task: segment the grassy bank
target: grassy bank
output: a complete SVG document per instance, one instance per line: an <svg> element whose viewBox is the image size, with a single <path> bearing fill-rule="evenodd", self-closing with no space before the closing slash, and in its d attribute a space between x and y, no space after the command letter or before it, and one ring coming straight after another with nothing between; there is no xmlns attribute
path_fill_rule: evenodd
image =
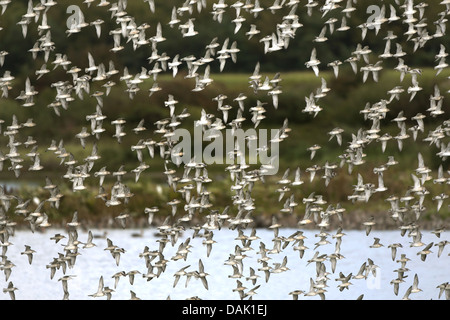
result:
<svg viewBox="0 0 450 320"><path fill-rule="evenodd" d="M313 193L323 196L328 203L323 207L341 205L345 208L344 221L350 227L357 228L371 215L377 216L379 227L396 227L389 217L390 204L385 200L391 195L402 196L413 183L411 176L418 164L418 153L422 154L425 163L432 171L429 176L436 178L439 165L448 168L448 160L443 162L436 154L439 150L423 140L431 129L436 128L449 110L448 99L444 99L443 109L445 114L437 118L429 117L425 119L425 132L420 132L416 141L408 137L401 152L395 140L389 141L383 154L380 143L372 143L365 148L365 163L353 169L351 175L347 165L337 169L335 176L327 187L320 171L311 183L306 169L313 165L340 164L340 156L360 129L368 130L371 125L360 112L367 102L373 103L389 97L387 91L400 84L406 89L411 79L407 77L401 82L396 71L383 71L379 82L362 85L360 74L356 75L347 67L343 67L338 82L330 71L322 72L318 78L309 72L281 73L281 93L278 109L273 107L271 97L264 93L255 94L249 85L248 74L214 74L214 82L200 93L191 93L196 81L163 75L157 80L162 90L148 98L148 91L153 81L146 81L131 102L123 86L117 88L105 97L103 111L107 118L101 140L90 137L84 149L73 136L84 126L90 127L85 115L95 112L96 100L91 97L75 101L58 116L50 109L45 107L52 98L44 92L36 103L40 108L25 110L9 99L3 107L5 123L14 114L22 121L31 116L38 123L44 123L44 127L26 129L29 134L39 141L39 152L44 170L32 173L26 170L31 163L27 158L19 180L15 178L13 172L7 170L7 164L0 174L2 180L30 181L39 187L25 187L17 192L25 199L35 197L41 200L50 196L44 188L46 176L59 186L63 196L59 209L49 207L47 212L54 225L63 224L71 219L74 211L78 211L80 219L90 224L118 226L113 218L124 212L129 213L129 224L145 224L146 218L143 208L156 206L160 208L155 221L170 214L170 206L166 203L175 198L181 199L181 194L168 187L164 174L164 162L157 154L153 159L145 152L144 161L150 167L142 173L138 182L134 182L134 174L129 172L140 164L131 148L140 138L160 140L161 136L155 133L155 121L169 117L169 110L163 104L170 93L178 100L176 114L186 108L191 115L181 125L192 130L193 121L199 119L201 110L222 117L213 98L220 94L226 94L228 103L233 106L229 118L233 120L238 108L233 99L242 93L246 95L244 115L246 128L251 127L249 109L259 101L267 103L265 117L258 128L280 128L287 118L290 130L289 137L280 144L280 167L277 175L267 178L267 182L255 184L252 194L255 203L254 218L259 225L269 224L274 214L291 226L306 213L302 199ZM66 168L55 154L46 150L51 142L50 136L64 141L64 146L81 165L91 152L93 145L98 142L98 152L101 157L95 164L93 172L105 166L112 172L122 166L130 173L124 178L133 195L128 204L107 208L104 201L94 197L98 192L98 179L91 175L86 181L87 190L72 193L71 182L63 178ZM444 88L449 87L448 70L435 77L434 69L424 69L420 78L423 89L411 103L406 92L388 105L390 110L380 124L381 134L396 135L399 131L397 124L391 121L401 110L405 111L408 128L415 124L411 117L419 113L426 114L435 83ZM207 174L214 181L207 186L214 209L221 211L228 205L233 208L231 187L232 183L223 165L209 165ZM374 194L369 201L352 203L348 199L360 173L366 182L377 184L377 176L372 170L386 163L389 156L393 156L400 164L389 168L383 179L389 191ZM275 186L288 167L292 176L297 167L301 168L304 184L290 190L281 201ZM421 218L430 226L450 218L450 211L445 201L438 213L431 195L427 196L424 205L426 209ZM317 101L323 109L316 117L302 112L306 97L320 89L322 76L332 91ZM111 121L122 117L126 119L126 135L121 143L112 137L115 131ZM426 187L432 196L448 191L447 185L434 184L432 180L426 182ZM329 141L328 132L337 126L344 130L342 147L334 140ZM281 211L286 200L292 194L299 204L292 215ZM145 120L147 131L139 136L131 131L141 119ZM311 161L308 147L318 144L322 147ZM115 179L111 177L105 179L105 189L109 191ZM185 214L182 201L174 218ZM15 221L22 224L24 218L9 212ZM21 146L19 150L23 155L30 150ZM183 167L177 168L177 176L182 177ZM263 77L273 78L274 74L266 74L262 71ZM342 223L333 218L332 224ZM449 94L441 91L445 98Z"/></svg>

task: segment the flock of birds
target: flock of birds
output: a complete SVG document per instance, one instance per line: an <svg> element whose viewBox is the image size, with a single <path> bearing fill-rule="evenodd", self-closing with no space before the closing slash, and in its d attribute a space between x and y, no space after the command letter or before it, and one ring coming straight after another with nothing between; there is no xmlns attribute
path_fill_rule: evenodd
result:
<svg viewBox="0 0 450 320"><path fill-rule="evenodd" d="M314 193L299 200L298 188L306 182L304 171L309 175L309 183L322 173L326 185L337 176L337 169L347 165L349 174L365 162L365 146L378 142L383 153L389 140L397 144L400 152L405 143L413 143L421 133L443 163L450 155L450 120L445 118L443 89L436 85L428 107L408 120L402 110L395 119L399 132L394 136L382 132L382 123L388 113L391 102L406 94L413 100L423 89L420 85L421 69L407 66L404 57L422 48L431 40L445 36L450 1L444 0L439 4L442 9L436 21L430 22L423 18L429 4L398 0L388 6L381 2L380 13L374 20L360 24L361 38L348 60L325 63L319 60L315 46L323 45L336 32L344 33L352 27L346 23L355 11L356 0L326 0L322 1L276 0L265 8L259 0L233 1L218 0L211 4L204 0L186 0L173 8L171 20L154 25L138 24L126 10L127 0L84 0L84 6L65 33L69 37L81 32L94 32L99 39L107 33L115 40L110 52L117 53L129 45L135 50L151 48L148 62L152 67L132 75L127 68L117 70L112 61L98 62L89 52L86 66L74 66L68 55L58 52L47 17L58 3L53 0L29 1L27 10L17 24L21 26L23 38L29 36L28 29L36 27L39 37L29 52L35 60L41 54L46 62L35 70L35 78L28 77L19 96L10 97L14 76L9 70L1 70L0 85L3 99L17 99L24 108L34 107L38 93L33 84L59 67L66 71L69 79L50 84L56 98L47 108L62 117L72 102L87 95L94 98L96 110L86 116L86 123L74 137L84 149L92 145L91 155L79 160L56 137L46 151L53 152L65 172L63 177L74 193L86 189L86 179L99 181L97 198L103 199L107 208L129 203L134 194L127 184L126 173L133 173L137 182L148 168L144 158L161 157L165 168L164 175L169 186L182 195L182 200L174 199L167 203L169 215L157 228L160 235L156 250L146 245L141 254L148 272L141 274L148 282L165 272L167 264L185 260L192 248L191 239L201 236L208 256L216 243L214 233L226 227L236 232L238 241L225 264L230 266L237 285L233 291L242 299L251 299L257 293L259 277L268 282L271 275L291 270L286 257L279 263L271 263L272 256L289 249L298 251L300 260L308 249L302 227L314 224L318 231L314 255L307 263L316 263L316 275L310 278L310 289L289 292L293 298L318 296L323 299L340 260L346 258L339 252L345 236L341 226L334 234L328 233L332 219L345 223L345 209L339 204L329 204L324 196ZM183 56L181 52L173 56L158 51L158 44L167 40L163 34L164 28L178 28L182 37L197 36L194 13L210 9L214 23L221 23L224 15L233 17L234 33L245 32L246 38L259 37L265 54L286 49L302 27L300 12L310 15L320 12L323 18L332 13L339 13L339 17L326 20L320 33L315 37L310 59L304 63L318 78L326 66L338 78L341 65L350 64L354 73L363 73L363 82L378 81L383 61L388 59L399 62L396 67L401 83L411 75L411 83L393 88L378 102L364 106L360 112L372 128L352 133L352 141L343 141L343 129L338 127L328 132L330 142L344 147L338 164L331 162L302 169L286 170L276 186L281 206L279 215L274 215L269 228L274 231L272 248L259 241L259 269L244 267L245 258L259 240L252 215L257 205L251 194L254 185L266 179L264 173L270 163L251 170L236 148L232 155L237 162L226 168L232 182L233 197L228 207L217 209L213 204L207 187L214 182L208 175L207 165L194 159L185 164L173 163L171 156L174 151L174 131L191 116L188 109L177 110L177 98L170 94L162 107L168 109L169 116L151 125L143 120L131 130L138 141L130 147L140 164L135 169L99 167L95 163L102 157L96 146L106 132L108 107L103 102L118 82L126 84L126 92L132 100L145 82L154 81L148 96L163 89L158 85L158 75L165 72L174 76L195 79L194 94L203 90L214 81L210 71L212 64L218 63L221 73L229 62L235 62L240 51L238 43L228 38L221 43L217 37L205 46L205 53L203 57ZM407 236L423 262L435 247L440 257L449 241L441 238L446 226L433 230L436 241L423 243L420 217L425 210L424 199L432 197L438 212L449 196L445 193L431 196L427 184L450 185L447 168L440 166L437 175L426 165L422 155L418 153L418 167L411 173L412 183L402 196L385 196L390 205L389 214L398 225L402 236ZM16 224L7 213L10 209L28 223L32 232L50 229L52 223L45 212L47 204L57 209L64 196L60 187L47 178L43 187L50 194L45 200L23 199L0 188L1 213L0 236L2 251L0 266L7 284L3 291L15 299L16 288L9 278L15 266L7 254ZM207 129L241 128L244 121L243 110L251 110L254 128L264 121L267 106L279 108L278 98L282 93L280 72L271 78L262 74L259 62L249 77L249 88L256 93L267 93L267 101L259 101L257 106L246 106L247 88L230 102L224 94L214 98L220 115L209 114L204 110L195 125ZM26 133L28 128L40 125L31 119L13 118L1 120L3 136L8 137L7 152L0 154L1 170L5 165L18 179L24 170L43 171L37 141ZM81 251L101 245L89 230L87 241L80 241L77 234L81 224L76 211L66 227L67 234L56 233L50 240L63 243L63 251L46 266L52 279L58 270L62 270L61 280L65 300L69 298L68 283L74 276L66 274L66 269L73 267ZM389 154L386 164L372 169L378 176L378 185L365 182L360 173L348 199L352 202L368 202L374 193L389 193L382 177L398 162ZM402 243L382 244L378 237L370 248L389 247L393 259L401 265L396 271L398 276L391 283L397 296L406 278L408 257L396 252L402 248ZM377 56L363 41L369 33L381 34L394 21L400 21L409 28L402 36L389 30L384 36L386 45L383 53ZM197 268L183 267L174 274L174 288L180 280L200 279L207 291L212 269L207 274L201 258ZM340 291L349 289L354 279L365 279L378 268L369 258L357 272L335 276ZM280 20L272 34L263 35L256 24L246 25L246 16L258 17L264 10ZM315 116L322 111L319 100L331 90L322 77L322 86L306 98L302 112ZM104 30L104 20L86 21L82 12L91 6L102 7L110 13L118 29ZM287 237L279 235L279 216L298 215L298 231ZM435 56L436 77L448 67L446 47L443 43ZM127 133L125 118L109 121L115 132L114 136L120 144ZM125 250L107 237L105 250L109 251L118 266ZM101 276L97 292L88 296L112 298L114 289L105 285ZM421 291L417 273L413 282L404 292L404 300ZM290 130L287 119L279 130L275 140L280 142L288 138ZM426 135L424 121L426 117L444 119ZM134 270L113 275L116 287L120 277L129 277L131 284L139 271ZM149 205L144 210L150 226L153 218L162 208ZM396 40L401 37L414 44L414 51L408 54ZM439 299L443 293L450 300L450 282L438 285ZM129 214L123 213L114 218L121 227L126 228ZM335 251L331 254L321 254L318 247L330 245L335 240ZM169 259L164 255L167 244L178 247L176 254ZM32 263L35 251L27 244L22 254ZM363 223L367 237L376 223L373 218ZM153 0L143 0L149 4L149 13L156 13L159 5ZM1 16L6 13L11 0L0 0ZM0 51L0 69L8 58L8 51ZM321 146L315 145L308 149L312 160ZM105 178L114 182L109 193L104 186ZM190 229L194 233L180 244L180 234L187 234ZM101 83L102 90L91 92L92 83ZM305 213L295 212L300 202L306 205ZM202 224L190 225L195 219L204 219ZM132 291L131 299L140 299ZM248 291L245 281L252 285ZM411 120L415 125L407 127Z"/></svg>

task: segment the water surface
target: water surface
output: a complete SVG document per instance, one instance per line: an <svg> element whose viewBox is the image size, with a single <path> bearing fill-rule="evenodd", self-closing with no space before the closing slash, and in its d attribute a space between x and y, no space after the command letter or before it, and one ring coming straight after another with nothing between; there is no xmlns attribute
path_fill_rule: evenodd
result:
<svg viewBox="0 0 450 320"><path fill-rule="evenodd" d="M147 245L151 251L158 249L159 245L156 229L145 229L142 237L133 237L131 233L139 233L140 230L113 230L107 230L107 237L113 240L114 244L126 250L122 255L118 266L109 251L105 251L108 242L103 238L94 238L95 247L83 249L81 244L75 266L66 270L66 275L75 275L73 279L69 280L69 300L94 299L88 295L96 293L100 277L104 277L104 285L114 289L112 299L130 299L130 289L141 299L184 299L195 296L205 299L231 300L239 298L239 294L233 291L237 283L231 266L224 263L234 251L236 245L242 246L241 241L235 239L238 235L237 231L225 229L214 232L214 244L210 256L206 257L206 246L202 244L203 238L195 238L191 240L192 249L186 260L172 260L180 243L192 235L192 230L187 230L173 247L169 242L163 252L165 258L168 262L165 272L148 282L142 275L148 272L143 259L139 255ZM402 237L398 231L372 231L367 237L364 231L346 231L341 246L341 253L345 258L338 261L335 272L331 271L330 261L325 261L328 273L326 299L355 299L363 294L365 299L401 299L417 274L419 278L419 287L423 291L409 295L411 299L438 299L439 291L436 287L442 283L450 280L450 259L447 246L439 258L436 246L423 262L417 253L421 248L410 248L411 239L406 235ZM331 243L315 248L317 231L305 231L305 244L308 248L301 259L298 252L290 245L277 254L267 254L271 258L269 265L281 263L286 256L288 271L271 274L267 283L263 272L258 270L262 265L257 260L262 256L258 253L261 240L269 250L273 247L273 230L258 229L256 234L261 238L252 242L251 247L243 261L244 267L243 277L239 279L248 291L255 286L260 285L252 299L288 300L292 299L290 292L298 289L308 292L310 285L310 278L316 279L316 264L308 262L317 250L321 254L332 254L335 249L335 239L331 238L332 230L328 239ZM12 281L17 288L16 299L58 300L63 298L62 282L57 280L64 275L62 269L56 271L54 278L50 280L50 270L46 266L60 253L64 253L63 249L68 239L64 239L57 243L48 239L56 233L67 234L65 230L51 229L44 233L32 233L26 230L18 230L10 240L14 244L8 247L7 256L15 265L8 281ZM387 246L392 243L401 243L403 247L398 249L397 258L403 253L412 260L408 262L405 282L401 284L398 296L395 295L390 281L397 277L395 270L401 265L391 259L391 250ZM378 266L377 277L370 276L365 280L353 279L348 290L339 291L337 278L341 272L345 275L358 273L360 267L369 258ZM210 290L206 290L200 280L192 278L186 287L186 277L182 277L174 289L174 272L185 266L190 265L187 271L198 270L199 258L203 262ZM120 271L128 272L134 270L139 272L131 285L128 277L121 277L115 290L113 275ZM422 242L427 243L449 239L450 232L442 233L440 239L430 232L424 232ZM31 266L25 255L21 255L25 244L29 244L36 251ZM251 266L260 277L255 285L245 279L248 275ZM381 238L382 248L370 248L375 237ZM287 237L297 230L291 229L280 229L279 235ZM87 233L80 230L78 239L84 243L87 239ZM299 299L320 299L319 296L300 296ZM105 230L92 230L94 234L102 235ZM4 278L0 280L3 289L8 285ZM9 294L0 294L0 299L9 299Z"/></svg>

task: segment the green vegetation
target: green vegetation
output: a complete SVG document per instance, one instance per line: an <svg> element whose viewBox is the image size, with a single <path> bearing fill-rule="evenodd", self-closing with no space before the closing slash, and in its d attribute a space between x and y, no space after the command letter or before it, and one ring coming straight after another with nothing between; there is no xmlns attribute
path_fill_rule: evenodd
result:
<svg viewBox="0 0 450 320"><path fill-rule="evenodd" d="M195 13L198 37L184 39L178 29L167 26L172 8L180 1L157 1L158 15L151 14L143 1L128 1L127 13L135 17L137 25L149 23L148 38L153 35L160 21L167 40L157 48L172 58L182 48L183 56L193 55L198 58L204 55L206 46L216 37L221 45L227 37L231 42L237 41L240 51L236 63L228 61L224 73L219 73L219 63L212 63L211 76L214 82L201 92L192 92L196 79L186 79L185 68L174 79L169 71L159 75L157 82L162 90L149 96L149 90L155 82L150 79L139 85L139 91L131 100L120 74L115 77L116 85L109 95L103 96L102 112L106 117L100 141L90 136L84 149L74 137L82 128L91 126L85 115L95 114L98 100L87 94L71 102L67 110L60 109L60 117L49 106L55 99L55 90L50 86L57 81L70 81L71 77L60 66L38 80L34 73L44 62L41 55L35 61L28 52L38 35L32 22L25 40L17 41L22 32L17 22L26 9L26 2L13 1L0 21L0 25L9 31L2 33L0 48L10 50L1 72L9 69L15 77L9 99L0 99L1 118L7 126L15 114L21 123L31 118L40 125L22 131L38 140L43 171L31 172L26 170L31 163L29 159L24 161L20 179L38 183L38 192L31 185L18 191L23 198L37 196L40 200L48 197L43 177L50 177L60 188L64 196L59 208L49 208L48 213L53 223L65 223L77 210L82 221L104 224L123 211L128 211L133 220L145 219L144 207L159 206L158 216L163 217L171 212L167 202L182 195L167 186L163 173L164 163L157 153L152 160L146 152L144 158L149 167L135 184L131 170L139 165L135 152L129 148L143 138L159 141L162 136L154 132L158 120L169 118L169 110L164 104L170 94L177 99L176 114L187 108L191 116L183 121L182 126L192 131L193 121L198 120L202 110L221 118L214 97L223 93L232 107L229 119L235 116L238 108L234 98L245 93L244 128L252 127L250 108L261 102L266 103L265 118L258 128L280 128L286 119L291 130L280 146L280 169L276 176L268 177L265 184L256 184L252 194L258 207L253 214L262 221L268 221L273 214L280 214L285 198L278 200L279 193L268 186L275 183L289 167L292 176L296 168L300 166L305 183L293 191L299 204L294 213L304 215L304 205L300 200L313 192L323 195L330 205L342 204L353 217L349 222L360 228L358 221L370 215L386 215L390 207L386 199L391 193L402 197L406 186L412 185L411 173L417 165L417 155L421 153L427 166L434 171L430 175L436 177L439 166L448 169L448 160L443 162L435 154L440 150L423 140L429 132L419 132L416 142L410 138L404 142L403 151L399 151L395 140L390 140L383 154L378 143L365 147L365 164L354 168L350 176L346 164L336 170L337 176L326 187L320 171L312 183L308 182L309 174L304 171L313 164L341 164L340 156L359 129L369 129L372 123L366 120L361 112L367 104L389 99L388 91L400 85L405 91L400 98L389 103L387 117L381 121L381 133L397 134L400 130L392 120L403 110L408 129L416 123L410 118L419 113L426 114L435 85L445 89L450 87L448 68L436 76L435 57L441 43L449 43L449 35L428 41L426 48L406 57L405 63L422 69L419 79L422 89L411 102L406 90L412 80L409 74L401 81L399 72L393 70L395 59L384 59L379 81L375 82L370 78L363 84L361 71L355 74L347 62L342 65L337 79L326 64L337 59L345 62L361 39L359 27L341 34L335 32L327 47L315 44L322 63L319 78L305 68L304 62L310 58L313 38L319 34L325 19L317 12L310 17L304 10L299 13L303 26L286 50L264 55L264 45L258 40L264 35L270 35L278 22L268 10L256 18L249 17L245 26L257 23L262 35L248 40L244 31L234 34L230 18L226 16L222 22L212 20L210 12ZM59 0L48 22L52 27L52 39L57 45L54 53L66 53L72 64L84 69L88 64L87 53L92 53L96 61L106 64L111 60L121 73L126 66L132 75L141 71L141 66L153 67L147 58L152 54L150 45L133 50L130 44L117 54L111 53L112 37L105 31L117 28L109 18L109 12L95 6L85 13L86 22L101 18L105 20L101 39L97 39L94 32L83 32L67 37L65 31L66 7L74 1ZM81 165L97 143L100 157L93 170L106 166L109 171L116 171L122 164L129 173L126 177L133 196L127 205L107 207L103 201L94 197L98 190L98 178L91 176L86 182L87 190L73 193L71 183L62 177L66 169L54 153L46 150L53 140L64 142L64 146ZM374 195L368 203L351 203L347 198L352 192L359 172L365 181L378 184L373 168L384 164L390 154L401 164L390 168L384 179L390 191ZM208 172L214 183L207 186L214 209L221 210L232 203L231 180L221 165L208 166ZM261 65L261 76L271 78L280 71L282 93L279 98L279 107L275 109L267 92L254 93L248 80L258 61ZM34 108L23 108L16 99L28 76L39 93ZM317 93L324 79L331 91L317 102L323 110L315 116L304 112L305 98ZM380 60L376 55L384 50L384 38L369 31L364 43L372 48L371 61ZM449 218L450 211L446 204L436 213L436 202L426 199L426 219ZM442 90L444 114L437 118L426 116L425 129L430 130L442 124L442 119L449 111L448 93ZM126 119L125 130L127 134L120 144L113 136L115 128L110 122L119 118ZM348 23L356 26L364 22L366 5L360 2ZM429 1L427 20L435 21L441 8L438 1ZM335 127L343 128L343 143L340 147L327 133ZM426 183L428 192L435 195L446 191L446 185L436 185L431 180ZM148 131L137 136L132 130L143 118ZM4 180L17 180L6 164L0 176ZM389 24L389 29L400 35L405 26L400 23ZM318 143L321 147L312 161L308 149ZM1 135L2 154L7 152L8 137ZM406 51L411 52L411 42L398 38ZM102 83L93 83L90 92L103 91ZM109 176L105 181L105 189L109 191L115 180ZM24 154L30 150L21 145L18 152ZM177 215L185 214L181 203ZM182 176L183 167L177 169L177 176ZM15 216L16 222L23 222L22 217ZM205 72L202 66L197 72Z"/></svg>
<svg viewBox="0 0 450 320"><path fill-rule="evenodd" d="M106 207L104 201L94 197L98 192L98 178L87 178L88 190L72 193L70 182L62 178L64 169L56 155L46 149L49 145L40 145L41 162L46 170L33 173L23 170L21 179L36 181L41 187L37 198L48 198L48 192L42 188L44 184L43 176L49 176L60 187L64 196L58 209L51 208L48 213L54 223L63 223L72 217L73 211L78 211L80 219L89 222L119 226L111 218L125 211L130 213L129 223L142 223L146 217L142 208L156 206L161 209L154 219L170 214L170 206L166 204L173 198L181 198L181 194L168 187L163 173L164 165L157 148L153 160L145 151L144 160L151 167L142 173L138 182L134 184L134 174L130 171L139 165L135 153L129 147L142 138L151 138L157 141L162 137L152 131L157 127L147 119L167 118L169 111L164 106L167 93L174 94L179 102L176 113L187 107L191 116L183 121L183 127L191 128L203 108L221 118L221 113L216 110L216 102L211 99L219 93L226 94L231 101L241 93L247 94L245 118L251 119L248 109L259 101L267 102L267 117L260 124L259 128L280 128L285 118L289 119L290 136L280 144L280 167L278 175L266 178L266 183L257 183L251 193L257 205L254 214L260 223L267 223L273 214L279 214L287 197L278 202L279 193L272 187L288 167L292 178L296 168L300 166L305 184L292 189L299 204L294 212L300 216L304 215L304 205L300 200L313 192L322 195L332 205L340 204L347 210L348 222L354 227L360 227L359 221L370 215L386 216L390 206L385 199L390 195L403 196L406 186L412 185L411 173L417 166L417 156L420 151L427 165L433 170L432 177L436 177L439 164L447 169L448 163L436 156L437 148L423 141L429 132L420 133L414 143L412 136L404 143L403 151L399 151L395 140L389 141L385 153L381 152L380 144L369 145L366 149L365 164L354 168L352 174L348 174L348 164L337 170L337 176L326 186L320 170L311 184L306 169L315 163L323 166L326 162L340 164L340 156L359 128L370 129L370 124L359 112L367 100L375 101L387 96L386 92L399 83L398 75L391 70L381 74L380 82L371 84L369 88L355 80L351 90L343 94L335 88L341 85L329 71L321 73L331 90L328 96L319 101L324 110L315 117L301 112L305 104L304 98L321 86L320 79L308 72L281 73L283 93L277 111L272 107L270 97L262 94L255 95L248 85L248 74L214 74L214 82L200 94L188 94L192 87L184 81L165 76L161 77L160 83L164 90L148 98L145 84L128 107L126 99L121 99L120 89L114 90L105 100L105 112L108 116L105 126L107 130L102 136L98 146L101 159L95 164L94 171L104 166L113 172L123 164L128 173L126 181L134 195L128 203L114 207ZM52 114L54 125L48 128L53 137L55 132L63 132L67 138L66 149L81 163L91 152L96 139L91 136L84 150L77 140L69 138L82 126L88 125L88 121L78 115L88 114L96 105L94 98L88 98L82 103L76 101L66 112L74 116L59 117ZM366 203L353 203L346 198L352 193L358 172L364 177L364 181L377 185L377 175L371 170L386 163L389 154L402 164L390 168L384 179L389 191L375 195ZM224 170L224 165L210 165L207 172L214 182L207 186L214 209L221 210L232 203L233 191L229 190L233 182ZM392 120L409 98L405 93L399 101L394 100L389 106L390 111L381 124L381 135L387 132L394 136L400 131ZM410 103L406 114L409 118L420 112L425 114L428 107L427 98L433 93L425 91L433 86L423 84L424 90ZM428 219L447 219L450 215L449 207L443 206L439 212L435 211L436 203L427 198L424 216ZM127 135L120 144L113 136L114 132L110 121L125 115L127 120L126 128ZM327 132L336 127L344 128L342 147L334 139L330 141ZM446 191L446 185L436 185L428 180L427 188L433 196ZM148 131L138 136L131 130L144 117ZM322 147L311 161L307 148L317 143ZM20 191L24 198L34 195L35 189L26 188ZM109 191L116 178L106 177L104 189ZM434 79L432 69L424 69L422 79ZM2 178L15 180L11 171L2 170ZM433 128L435 118L426 119L426 128ZM437 77L438 81L447 81L448 72ZM183 176L183 165L177 168L177 176ZM149 109L142 105L148 100L154 101ZM183 215L185 211L180 203L177 215ZM413 126L413 121L407 120L408 127ZM359 77L349 73L348 79ZM60 119L73 122L61 124ZM444 108L448 113L448 103L444 103ZM280 214L289 220L289 214ZM233 115L237 108L234 102ZM29 134L40 135L38 131ZM388 226L391 221L384 221Z"/></svg>

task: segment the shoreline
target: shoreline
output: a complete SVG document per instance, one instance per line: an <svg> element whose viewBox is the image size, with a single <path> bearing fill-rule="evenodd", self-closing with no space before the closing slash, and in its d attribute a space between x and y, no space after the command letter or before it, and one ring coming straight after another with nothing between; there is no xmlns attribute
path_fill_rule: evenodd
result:
<svg viewBox="0 0 450 320"><path fill-rule="evenodd" d="M277 217L277 222L281 225L278 229L319 230L334 230L341 228L344 230L365 230L363 223L373 216L375 225L374 223L372 230L400 230L402 226L415 226L422 230L432 231L438 228L444 228L450 224L450 219L425 219L411 222L407 224L394 221L390 216L381 214L362 214L355 211L352 218L346 220L345 217L341 223L338 219L330 219L329 226L321 227L313 221L307 224L298 224L299 217L295 216ZM91 229L102 230L113 230L117 229L128 230L138 230L153 229L157 231L167 217L161 216L154 217L152 224L150 225L145 217L133 218L128 219L124 228L115 221L113 216L96 219L99 221L91 221L83 219L78 219L80 224L79 229L86 231ZM244 229L265 229L271 226L272 220L272 216L254 216L252 222L246 225ZM182 229L187 230L196 226L203 226L207 220L194 217L191 222L178 224ZM58 229L67 229L66 224L71 221L65 221L54 223L50 222L50 226L46 228L37 228L35 232L45 232L45 230ZM29 226L26 222L17 222L14 227L15 230L31 230ZM229 229L230 224L225 222L220 229L213 229L213 231L219 231L222 229Z"/></svg>

